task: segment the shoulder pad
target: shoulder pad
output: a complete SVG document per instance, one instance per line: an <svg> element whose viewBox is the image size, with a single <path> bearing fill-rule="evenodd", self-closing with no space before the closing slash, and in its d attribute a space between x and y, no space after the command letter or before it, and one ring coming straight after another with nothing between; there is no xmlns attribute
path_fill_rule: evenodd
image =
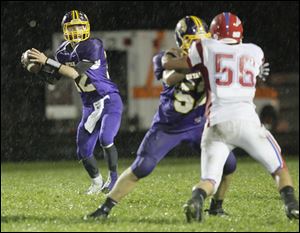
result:
<svg viewBox="0 0 300 233"><path fill-rule="evenodd" d="M77 46L76 51L78 55L80 60L86 59L87 60L92 61L96 61L100 59L102 53L103 48L103 44L101 40L97 39L89 39L85 41L79 43L78 48Z"/></svg>

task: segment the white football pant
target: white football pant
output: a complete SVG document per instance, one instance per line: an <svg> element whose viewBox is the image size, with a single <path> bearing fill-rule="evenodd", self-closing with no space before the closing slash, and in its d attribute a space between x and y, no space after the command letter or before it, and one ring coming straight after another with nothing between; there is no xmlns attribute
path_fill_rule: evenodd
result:
<svg viewBox="0 0 300 233"><path fill-rule="evenodd" d="M215 193L220 183L222 176L223 168L229 154L235 147L239 147L246 151L249 155L262 164L270 173L274 173L278 169L283 167L284 162L281 156L281 149L269 131L265 129L265 127L249 121L237 120L233 121L226 121L209 127L205 126L202 139L201 146L202 153L201 158L201 180L210 180L215 183L214 192Z"/></svg>

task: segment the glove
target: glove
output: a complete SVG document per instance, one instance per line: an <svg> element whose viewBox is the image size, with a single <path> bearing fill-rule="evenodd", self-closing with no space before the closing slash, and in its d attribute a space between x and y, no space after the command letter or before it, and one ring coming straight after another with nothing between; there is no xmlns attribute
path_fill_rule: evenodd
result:
<svg viewBox="0 0 300 233"><path fill-rule="evenodd" d="M266 79L269 75L270 71L269 63L265 63L261 65L259 69L259 72L258 77L264 81L266 81Z"/></svg>

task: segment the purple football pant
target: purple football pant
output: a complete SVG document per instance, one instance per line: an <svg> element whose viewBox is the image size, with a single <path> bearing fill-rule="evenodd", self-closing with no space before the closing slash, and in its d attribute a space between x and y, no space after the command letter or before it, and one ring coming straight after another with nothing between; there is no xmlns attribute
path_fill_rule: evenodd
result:
<svg viewBox="0 0 300 233"><path fill-rule="evenodd" d="M77 130L77 141L76 139L77 147L77 151L78 159L88 158L93 155L94 150L97 140L99 140L101 146L106 147L112 145L115 137L119 129L121 121L123 106L122 101L118 93L113 93L109 95L110 99L105 99L104 103L104 107L99 120L98 120L94 129L91 133L88 132L84 126L84 125L88 118L94 110L94 106L84 106L82 118Z"/></svg>
<svg viewBox="0 0 300 233"><path fill-rule="evenodd" d="M203 126L183 132L177 133L167 133L160 129L156 128L151 128L146 134L139 148L137 153L137 157L131 166L133 172L138 178L142 178L147 176L153 171L156 166L167 154L170 151L178 145L184 142L186 142L196 150L200 153L200 144L203 131ZM234 172L236 168L236 159L233 153L231 151L224 166L223 174L227 175Z"/></svg>

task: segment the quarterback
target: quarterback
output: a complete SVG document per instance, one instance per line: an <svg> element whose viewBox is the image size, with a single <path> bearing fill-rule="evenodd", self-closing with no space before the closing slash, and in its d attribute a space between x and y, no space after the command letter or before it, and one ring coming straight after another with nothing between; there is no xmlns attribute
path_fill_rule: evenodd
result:
<svg viewBox="0 0 300 233"><path fill-rule="evenodd" d="M79 160L81 160L93 183L85 193L92 194L111 190L117 179L117 165L118 155L116 147L114 144L114 139L119 129L123 107L118 88L110 78L108 71L108 66L105 52L102 40L95 38L90 38L90 25L87 17L82 11L72 10L64 15L61 25L62 27L65 41L56 49L55 60L47 57L41 52L33 48L28 53L31 62L42 64L41 74L49 74L53 76L63 76L73 80L80 94L82 100L83 106L82 118L77 130L77 152ZM104 155L108 162L109 173L107 182L103 185L102 177L98 169L96 160L93 154L96 143L98 139L104 151Z"/></svg>

